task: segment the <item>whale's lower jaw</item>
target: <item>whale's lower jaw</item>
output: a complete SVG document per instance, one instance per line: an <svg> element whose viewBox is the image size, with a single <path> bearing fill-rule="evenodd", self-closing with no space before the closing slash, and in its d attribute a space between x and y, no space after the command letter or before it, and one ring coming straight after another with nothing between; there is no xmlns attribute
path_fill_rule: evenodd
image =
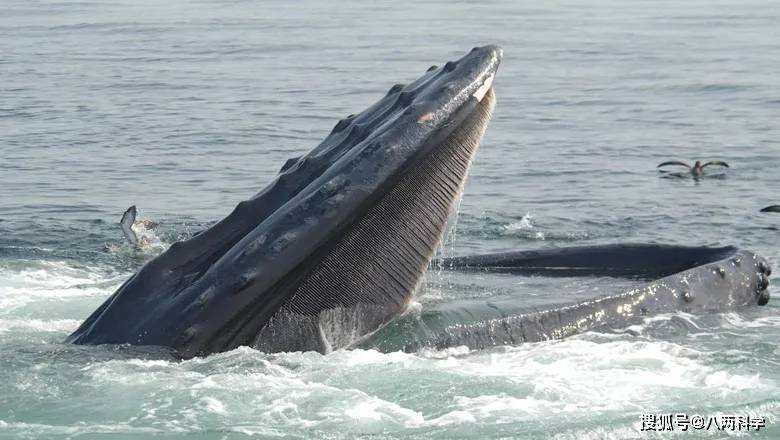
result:
<svg viewBox="0 0 780 440"><path fill-rule="evenodd" d="M444 267L476 273L490 272L550 276L620 276L644 281L628 289L578 302L553 304L540 309L527 309L522 303L472 300L456 301L432 307L413 317L407 317L363 342L360 346L387 351L466 346L473 349L559 339L598 328L624 328L652 315L678 312L698 314L726 312L746 307L765 305L769 300L769 277L771 268L765 259L749 251L728 247L716 248L650 244L616 244L545 249L455 258L443 261Z"/></svg>
<svg viewBox="0 0 780 440"><path fill-rule="evenodd" d="M470 166L489 121L495 102L495 96L491 88L455 129L442 139L433 139L425 149L424 157L416 158L373 199L368 206L314 255L273 288L285 291L282 296L290 298L259 328L255 318L268 304L258 304L258 310L247 309L244 325L231 324L231 328L216 332L216 337L205 346L196 347L199 352L221 351L243 345L253 346L265 352L311 350L323 352L346 347L373 332L403 311L420 283L443 237L447 221L463 189ZM183 356L196 354L185 346L177 348Z"/></svg>

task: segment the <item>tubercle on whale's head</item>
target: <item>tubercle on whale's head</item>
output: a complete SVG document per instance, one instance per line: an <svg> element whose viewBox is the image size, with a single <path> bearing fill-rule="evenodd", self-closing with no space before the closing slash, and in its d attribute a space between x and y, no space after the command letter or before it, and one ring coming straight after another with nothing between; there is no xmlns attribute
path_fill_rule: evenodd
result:
<svg viewBox="0 0 780 440"><path fill-rule="evenodd" d="M429 129L436 129L451 122L450 120L462 106L470 101L482 101L492 87L494 79L503 56L503 50L497 46L474 47L468 54L457 60L448 62L440 67L432 66L419 79L407 84L397 84L391 87L383 98L359 114L352 114L341 120L336 124L328 137L315 150L299 159L316 155L335 144L355 146L381 135L387 127L386 123L410 129L415 127L404 124L415 122ZM289 165L284 169L290 169Z"/></svg>
<svg viewBox="0 0 780 440"><path fill-rule="evenodd" d="M756 301L758 305L763 306L769 303L770 297L769 287L770 285L770 277L772 273L772 269L767 259L761 256L755 255L757 275L756 286L757 297Z"/></svg>

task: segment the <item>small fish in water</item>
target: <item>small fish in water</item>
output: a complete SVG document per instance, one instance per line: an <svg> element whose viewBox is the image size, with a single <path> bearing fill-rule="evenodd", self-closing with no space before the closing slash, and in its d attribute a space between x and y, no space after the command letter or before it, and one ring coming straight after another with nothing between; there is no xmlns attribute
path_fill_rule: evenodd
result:
<svg viewBox="0 0 780 440"><path fill-rule="evenodd" d="M657 168L662 168L666 166L682 166L687 168L689 172L677 173L679 172L671 173L665 170L658 170L663 173L669 173L670 176L679 177L685 177L691 174L696 180L704 176L704 169L709 166L718 166L726 168L730 167L725 161L710 161L703 164L697 160L693 166L681 161L677 161L673 160L664 162L658 165ZM718 176L723 176L719 174Z"/></svg>
<svg viewBox="0 0 780 440"><path fill-rule="evenodd" d="M151 231L159 224L149 220L136 220L137 212L136 206L134 205L126 210L122 217L120 224L121 229L127 241L137 249L142 251L149 250L156 238Z"/></svg>

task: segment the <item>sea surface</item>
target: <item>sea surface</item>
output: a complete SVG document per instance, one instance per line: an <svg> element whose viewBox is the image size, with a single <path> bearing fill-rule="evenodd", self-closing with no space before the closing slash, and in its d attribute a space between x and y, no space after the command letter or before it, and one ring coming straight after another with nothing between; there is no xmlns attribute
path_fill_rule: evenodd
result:
<svg viewBox="0 0 780 440"><path fill-rule="evenodd" d="M495 82L498 104L463 197L457 224L440 252L445 255L625 242L740 246L764 255L777 267L771 281L780 286L780 214L760 214L759 208L780 202L780 3L769 1L341 1L114 1L0 0L0 439L249 438L499 438L612 439L661 437L641 430L641 414L742 415L765 418L767 427L757 432L674 431L673 438L780 438L780 303L714 315L675 314L650 317L624 329L594 331L563 340L471 351L463 347L407 353L366 350L268 354L246 348L182 362L166 358L150 348L68 346L61 341L153 254L220 219L271 180L285 160L314 148L340 118L369 106L396 83L417 79L429 66L461 57L473 46L492 43L504 47L504 59ZM519 305L564 300L574 293L597 296L625 284L624 280L464 276L433 269L413 305L419 311L454 299L510 297ZM129 205L137 204L141 217L159 222L151 253L137 254L124 245L117 221ZM662 178L654 166L668 159L728 161L726 174L699 180Z"/></svg>

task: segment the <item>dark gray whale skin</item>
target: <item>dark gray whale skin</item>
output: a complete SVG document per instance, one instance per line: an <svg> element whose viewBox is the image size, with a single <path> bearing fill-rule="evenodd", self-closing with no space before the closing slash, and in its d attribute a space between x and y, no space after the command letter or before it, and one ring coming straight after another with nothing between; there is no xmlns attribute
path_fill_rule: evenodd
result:
<svg viewBox="0 0 780 440"><path fill-rule="evenodd" d="M644 316L674 312L701 313L722 312L748 306L765 305L769 299L768 287L771 270L765 259L751 252L731 247L712 248L649 244L618 244L599 246L587 246L453 258L442 260L442 267L455 270L481 271L550 276L615 276L651 280L625 291L619 291L586 301L554 305L542 310L511 311L511 307L490 302L480 304L473 301L446 304L422 311L420 315L402 318L360 345L385 351L464 346L474 349L562 338L603 326L622 328Z"/></svg>
<svg viewBox="0 0 780 440"><path fill-rule="evenodd" d="M174 243L167 251L147 263L84 321L66 341L78 344L128 344L168 346L182 359L224 351L246 344L265 351L330 350L348 346L402 313L432 259L463 186L469 166L488 121L495 101L492 84L503 53L495 45L475 48L461 59L431 69L411 84L393 86L384 97L364 111L340 121L322 143L305 156L287 161L277 178L255 196L238 204L232 213L212 227L186 241Z"/></svg>

